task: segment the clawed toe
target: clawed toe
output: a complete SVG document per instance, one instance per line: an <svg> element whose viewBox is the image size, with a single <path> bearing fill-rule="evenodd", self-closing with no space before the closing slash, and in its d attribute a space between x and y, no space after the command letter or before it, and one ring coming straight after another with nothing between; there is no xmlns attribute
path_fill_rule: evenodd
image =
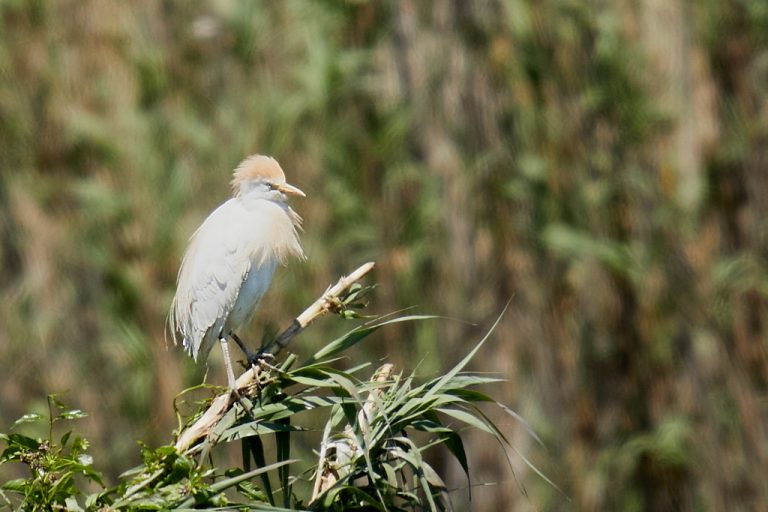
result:
<svg viewBox="0 0 768 512"><path fill-rule="evenodd" d="M252 353L247 356L249 366L260 366L263 362L267 360L274 361L275 357L274 355L268 352L260 351L254 354Z"/></svg>

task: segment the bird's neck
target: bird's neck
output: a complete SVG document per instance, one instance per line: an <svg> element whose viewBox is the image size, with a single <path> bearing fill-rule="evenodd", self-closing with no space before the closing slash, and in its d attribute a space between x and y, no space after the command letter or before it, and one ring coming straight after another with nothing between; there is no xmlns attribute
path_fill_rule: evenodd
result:
<svg viewBox="0 0 768 512"><path fill-rule="evenodd" d="M264 196L264 194L255 191L250 193L241 193L236 197L241 201L245 208L251 210L255 208L264 207L270 205L276 205L285 211L289 208L285 201L277 200L271 197Z"/></svg>
<svg viewBox="0 0 768 512"><path fill-rule="evenodd" d="M301 226L301 217L292 210L285 202L263 197L243 195L237 198L249 214L253 215L253 219L264 224L264 229L258 231L264 236L265 248L270 249L266 252L259 253L260 257L272 256L279 261L285 261L288 256L296 256L302 259L304 254L299 240L297 231Z"/></svg>
<svg viewBox="0 0 768 512"><path fill-rule="evenodd" d="M285 215L294 229L301 229L302 218L294 211L290 207L285 201L279 200L261 195L257 194L244 194L236 197L242 204L245 209L249 211L264 210L275 212L279 211L280 213Z"/></svg>

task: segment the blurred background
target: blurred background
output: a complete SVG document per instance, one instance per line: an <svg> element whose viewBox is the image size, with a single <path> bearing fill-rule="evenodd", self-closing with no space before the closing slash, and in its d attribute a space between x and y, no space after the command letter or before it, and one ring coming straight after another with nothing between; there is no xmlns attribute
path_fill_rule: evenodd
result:
<svg viewBox="0 0 768 512"><path fill-rule="evenodd" d="M472 369L503 374L509 381L490 392L525 416L545 441L541 448L511 420L498 418L516 446L569 495L570 502L512 455L513 467L482 435L466 435L474 483L474 510L756 510L768 508L768 316L768 1L397 0L174 1L2 0L0 4L0 431L25 411L43 409L48 392L91 414L79 427L92 442L97 467L112 477L139 461L136 439L155 445L168 442L176 422L173 397L204 374L178 349L166 349L164 327L178 266L188 238L203 218L228 196L230 173L244 156L256 152L277 156L290 180L309 194L293 206L304 218L307 262L292 261L279 275L247 334L254 345L269 328L283 327L329 284L367 259L378 262L371 311L385 313L406 307L459 319L387 328L355 353L361 358L383 358L427 378L455 364L484 333L511 298L509 310ZM326 318L295 341L292 349L305 354L352 325ZM207 380L225 383L217 349ZM449 465L455 487L467 482Z"/></svg>

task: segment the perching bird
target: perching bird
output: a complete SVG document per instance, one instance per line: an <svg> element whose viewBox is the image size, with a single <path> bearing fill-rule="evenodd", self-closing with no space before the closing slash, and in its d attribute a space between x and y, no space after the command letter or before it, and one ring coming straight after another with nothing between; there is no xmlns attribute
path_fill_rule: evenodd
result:
<svg viewBox="0 0 768 512"><path fill-rule="evenodd" d="M274 158L261 155L248 156L235 170L232 179L233 196L211 213L193 235L179 270L176 294L172 302L169 321L175 343L180 335L186 352L198 362L206 361L212 347L217 341L221 343L230 388L234 389L235 383L227 342L230 337L240 344L235 331L250 319L259 301L268 289L277 265L291 256L305 257L296 232L301 226L301 218L287 204L287 196L306 196L301 190L287 183L282 169Z"/></svg>

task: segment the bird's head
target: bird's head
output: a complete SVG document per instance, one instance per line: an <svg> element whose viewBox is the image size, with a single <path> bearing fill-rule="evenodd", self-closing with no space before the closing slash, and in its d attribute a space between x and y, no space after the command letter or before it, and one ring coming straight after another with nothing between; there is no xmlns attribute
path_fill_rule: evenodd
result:
<svg viewBox="0 0 768 512"><path fill-rule="evenodd" d="M241 162L234 172L232 182L234 196L245 196L261 198L274 201L284 202L288 196L296 196L305 197L305 193L298 188L287 183L282 169L274 158L262 155L251 155Z"/></svg>

